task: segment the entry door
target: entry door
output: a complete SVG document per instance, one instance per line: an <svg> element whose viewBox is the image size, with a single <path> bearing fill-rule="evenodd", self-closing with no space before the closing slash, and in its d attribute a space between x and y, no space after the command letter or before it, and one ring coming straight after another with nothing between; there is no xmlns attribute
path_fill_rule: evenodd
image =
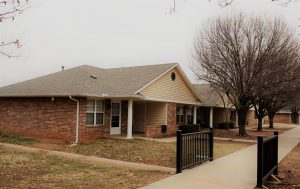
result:
<svg viewBox="0 0 300 189"><path fill-rule="evenodd" d="M121 134L121 103L119 102L112 102L111 107L111 121L110 134L113 135Z"/></svg>
<svg viewBox="0 0 300 189"><path fill-rule="evenodd" d="M145 126L145 111L146 105L145 103L141 103L137 102L138 103L134 103L133 108L134 112L133 113L133 131L136 132L144 132Z"/></svg>

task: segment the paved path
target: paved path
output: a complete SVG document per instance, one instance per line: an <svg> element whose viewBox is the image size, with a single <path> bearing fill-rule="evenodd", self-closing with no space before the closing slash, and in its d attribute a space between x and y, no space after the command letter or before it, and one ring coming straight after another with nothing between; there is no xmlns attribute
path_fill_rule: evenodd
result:
<svg viewBox="0 0 300 189"><path fill-rule="evenodd" d="M197 189L201 188L206 189L253 189L256 185L256 177L257 149L257 145L255 144L236 152L224 157L197 167L193 169L184 170L183 173L172 176L157 182L150 184L142 189ZM300 127L298 127L279 135L279 162L300 142Z"/></svg>
<svg viewBox="0 0 300 189"><path fill-rule="evenodd" d="M155 171L165 172L167 173L174 174L176 169L167 167L152 165L151 165L140 163L136 163L109 159L96 157L94 156L88 156L71 153L64 152L58 151L53 151L36 148L28 147L19 145L3 143L0 143L0 148L4 148L4 149L20 151L33 153L37 153L50 156L56 156L70 159L74 159L83 162L93 164L97 164L118 167L122 167L126 168L142 170Z"/></svg>

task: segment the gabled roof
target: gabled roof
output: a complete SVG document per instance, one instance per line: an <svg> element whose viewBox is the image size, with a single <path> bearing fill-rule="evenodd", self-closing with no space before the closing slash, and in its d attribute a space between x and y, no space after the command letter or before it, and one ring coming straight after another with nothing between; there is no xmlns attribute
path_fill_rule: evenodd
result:
<svg viewBox="0 0 300 189"><path fill-rule="evenodd" d="M168 64L164 64L143 66L116 68L108 69L103 69L96 67L85 65L69 69L33 79L7 86L0 88L0 97L32 97L55 96L76 96L99 97L109 96L112 97L132 97L140 95L135 93L152 81L167 71L179 65L175 63Z"/></svg>
<svg viewBox="0 0 300 189"><path fill-rule="evenodd" d="M209 84L195 84L193 85L196 90L202 99L203 100L202 105L205 106L219 106L220 100L221 100L221 96L225 96L225 94L221 92L217 93L219 92ZM222 101L221 103L223 103Z"/></svg>

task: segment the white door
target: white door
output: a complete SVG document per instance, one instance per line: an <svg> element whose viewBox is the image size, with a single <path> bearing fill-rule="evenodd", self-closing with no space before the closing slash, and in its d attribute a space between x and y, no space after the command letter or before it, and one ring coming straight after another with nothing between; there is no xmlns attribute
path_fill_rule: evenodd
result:
<svg viewBox="0 0 300 189"><path fill-rule="evenodd" d="M121 103L119 102L112 102L111 107L111 121L110 134L113 135L121 134Z"/></svg>

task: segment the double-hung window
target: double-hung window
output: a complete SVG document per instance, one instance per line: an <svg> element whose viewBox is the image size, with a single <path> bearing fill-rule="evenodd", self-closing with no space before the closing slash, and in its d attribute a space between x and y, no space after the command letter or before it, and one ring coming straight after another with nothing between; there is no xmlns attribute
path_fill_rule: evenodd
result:
<svg viewBox="0 0 300 189"><path fill-rule="evenodd" d="M188 124L192 124L193 122L193 107L188 107L187 112L187 118Z"/></svg>
<svg viewBox="0 0 300 189"><path fill-rule="evenodd" d="M177 106L176 111L176 122L179 123L184 123L184 110L183 106Z"/></svg>
<svg viewBox="0 0 300 189"><path fill-rule="evenodd" d="M87 100L86 115L86 124L89 125L95 125L93 126L99 125L103 125L104 123L104 101L102 100Z"/></svg>

